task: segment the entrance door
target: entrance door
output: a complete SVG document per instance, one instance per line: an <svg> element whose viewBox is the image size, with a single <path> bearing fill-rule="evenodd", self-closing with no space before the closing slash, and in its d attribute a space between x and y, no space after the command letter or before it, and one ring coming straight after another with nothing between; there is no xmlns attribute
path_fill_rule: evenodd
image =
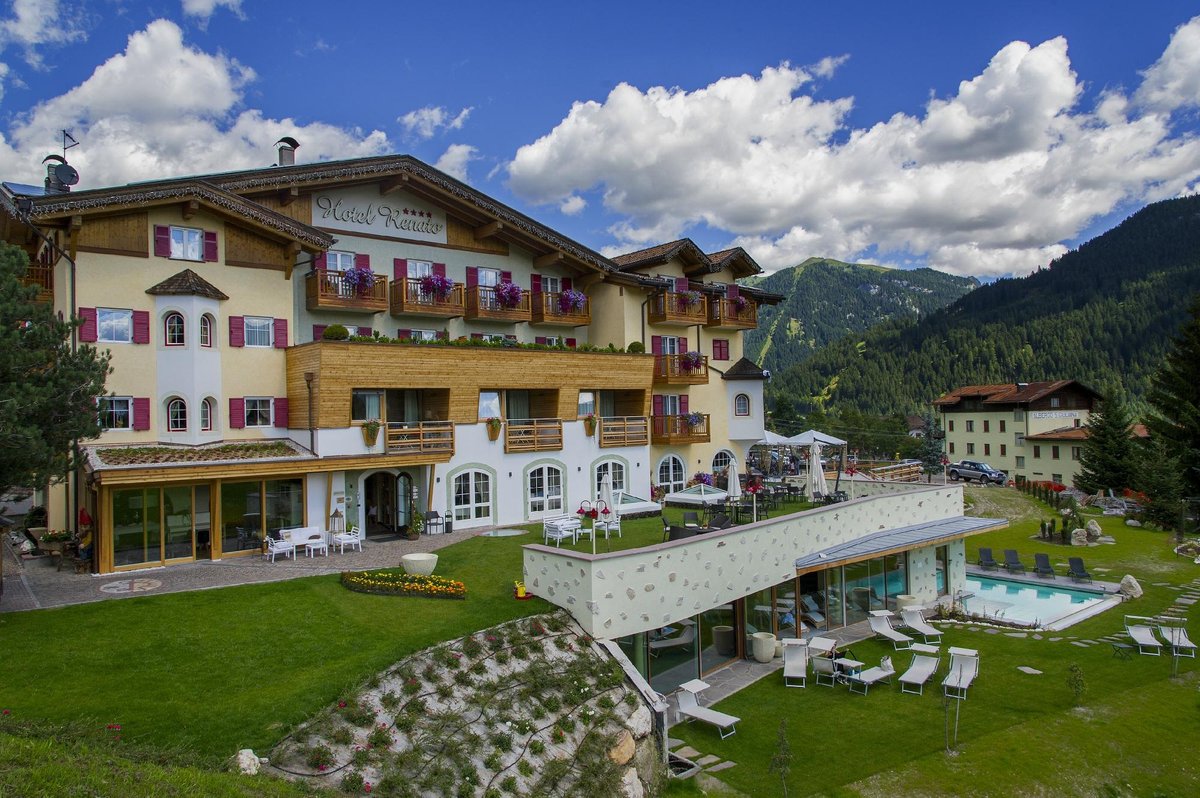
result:
<svg viewBox="0 0 1200 798"><path fill-rule="evenodd" d="M538 519L546 515L554 515L561 514L563 510L562 483L562 472L559 468L552 466L542 466L530 472L527 485L528 517L532 519Z"/></svg>
<svg viewBox="0 0 1200 798"><path fill-rule="evenodd" d="M397 528L397 481L392 474L385 472L378 472L368 476L364 482L364 497L366 512L366 535L394 532Z"/></svg>
<svg viewBox="0 0 1200 798"><path fill-rule="evenodd" d="M396 514L396 528L402 528L408 526L411 517L413 497L413 483L412 478L406 471L396 477L396 493L397 497Z"/></svg>

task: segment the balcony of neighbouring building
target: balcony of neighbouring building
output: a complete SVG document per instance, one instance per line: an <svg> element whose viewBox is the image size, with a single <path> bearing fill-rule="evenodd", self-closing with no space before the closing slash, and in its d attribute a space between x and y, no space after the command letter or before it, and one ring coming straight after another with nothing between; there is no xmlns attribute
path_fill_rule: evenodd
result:
<svg viewBox="0 0 1200 798"><path fill-rule="evenodd" d="M388 280L384 275L376 274L357 269L348 269L344 271L317 269L306 274L306 306L309 311L335 311L369 313L386 312L388 308Z"/></svg>
<svg viewBox="0 0 1200 798"><path fill-rule="evenodd" d="M532 324L559 325L575 327L587 325L591 323L590 306L590 299L581 292L573 291L563 292L534 292L531 296L531 320Z"/></svg>
<svg viewBox="0 0 1200 798"><path fill-rule="evenodd" d="M654 384L659 385L678 385L707 384L709 380L708 373L708 357L694 352L689 353L670 355L655 355Z"/></svg>
<svg viewBox="0 0 1200 798"><path fill-rule="evenodd" d="M650 441L649 430L649 422L647 416L607 416L599 418L598 430L599 434L599 444L601 448L648 445Z"/></svg>
<svg viewBox="0 0 1200 798"><path fill-rule="evenodd" d="M672 445L710 442L710 414L688 413L686 414L658 416L651 417L652 427L651 443L655 445Z"/></svg>
<svg viewBox="0 0 1200 798"><path fill-rule="evenodd" d="M440 291L422 286L422 278L408 278L393 281L390 293L390 311L392 315L418 315L436 318L450 318L461 317L465 314L464 287L460 284L453 284L448 290Z"/></svg>
<svg viewBox="0 0 1200 798"><path fill-rule="evenodd" d="M696 291L670 291L656 294L650 298L647 313L647 319L650 324L682 326L703 325L708 321L707 297Z"/></svg>
<svg viewBox="0 0 1200 798"><path fill-rule="evenodd" d="M744 297L739 296L734 298L724 297L710 297L708 304L708 319L705 326L711 329L734 330L740 330L753 329L757 327L757 306L755 302Z"/></svg>
<svg viewBox="0 0 1200 798"><path fill-rule="evenodd" d="M385 436L386 452L389 455L413 455L448 458L454 455L455 441L454 425L448 421L428 421L424 422L409 422L387 423Z"/></svg>
<svg viewBox="0 0 1200 798"><path fill-rule="evenodd" d="M32 263L28 267L24 276L19 279L23 286L35 286L38 290L35 300L39 302L52 302L54 294L53 267Z"/></svg>
<svg viewBox="0 0 1200 798"><path fill-rule="evenodd" d="M531 293L527 290L519 290L519 297L511 301L505 301L503 291L499 291L497 286L471 286L466 289L464 318L469 321L488 321L529 322L531 318Z"/></svg>
<svg viewBox="0 0 1200 798"><path fill-rule="evenodd" d="M554 451L563 449L563 421L557 418L508 420L504 424L504 444L506 453L544 451Z"/></svg>

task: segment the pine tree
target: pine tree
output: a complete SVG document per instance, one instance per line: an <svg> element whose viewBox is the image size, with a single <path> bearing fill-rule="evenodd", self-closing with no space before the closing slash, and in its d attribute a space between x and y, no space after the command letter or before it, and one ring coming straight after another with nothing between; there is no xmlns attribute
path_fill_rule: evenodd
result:
<svg viewBox="0 0 1200 798"><path fill-rule="evenodd" d="M943 456L943 441L941 433L931 413L926 413L923 420L924 428L924 435L922 439L918 456L922 463L922 472L927 475L927 481L932 482L933 475L943 473L944 467L942 462Z"/></svg>
<svg viewBox="0 0 1200 798"><path fill-rule="evenodd" d="M1161 438L1152 438L1141 446L1140 466L1138 470L1138 487L1146 496L1142 519L1165 529L1176 529L1179 525L1184 492L1184 482L1179 461L1170 451Z"/></svg>
<svg viewBox="0 0 1200 798"><path fill-rule="evenodd" d="M1189 496L1200 496L1200 295L1196 295L1190 307L1190 318L1184 325L1160 368L1153 378L1148 396L1152 411L1146 422L1151 434L1180 465L1185 489Z"/></svg>
<svg viewBox="0 0 1200 798"><path fill-rule="evenodd" d="M1133 445L1129 432L1130 420L1127 408L1114 392L1089 419L1087 439L1082 447L1080 471L1075 480L1075 486L1088 493L1094 493L1108 489L1118 491L1134 484L1135 461Z"/></svg>
<svg viewBox="0 0 1200 798"><path fill-rule="evenodd" d="M48 303L35 302L37 288L23 285L21 281L28 267L28 257L21 248L0 243L0 494L13 487L39 487L66 474L73 466L71 453L73 441L94 437L99 433L96 398L103 393L105 378L109 371L107 355L100 355L94 347L82 346L73 352L70 345L71 334L78 321L61 321Z"/></svg>

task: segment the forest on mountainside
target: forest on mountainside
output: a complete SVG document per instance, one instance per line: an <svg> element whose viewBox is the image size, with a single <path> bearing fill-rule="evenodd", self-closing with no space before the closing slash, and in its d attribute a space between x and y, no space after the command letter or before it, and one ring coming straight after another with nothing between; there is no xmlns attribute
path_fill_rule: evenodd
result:
<svg viewBox="0 0 1200 798"><path fill-rule="evenodd" d="M758 327L746 334L745 354L763 367L775 373L802 362L824 347L849 334L861 333L878 324L894 318L916 318L942 308L978 286L976 279L953 276L927 268L906 271L816 257L756 280L756 287L785 295L786 299L777 306L760 305Z"/></svg>
<svg viewBox="0 0 1200 798"><path fill-rule="evenodd" d="M862 334L843 337L797 365L776 374L768 390L773 402L788 402L799 412L843 406L874 414L922 412L942 393L959 385L1074 378L1103 393L1118 392L1139 407L1153 371L1160 365L1172 338L1186 318L1189 302L1200 287L1200 195L1158 202L1140 210L1118 226L1057 259L1050 266L1024 278L1004 279L969 292L943 309L917 320L893 318Z"/></svg>

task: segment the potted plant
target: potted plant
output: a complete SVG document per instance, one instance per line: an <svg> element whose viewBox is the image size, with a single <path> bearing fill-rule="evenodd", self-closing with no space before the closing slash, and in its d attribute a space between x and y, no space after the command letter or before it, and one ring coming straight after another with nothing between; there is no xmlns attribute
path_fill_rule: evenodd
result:
<svg viewBox="0 0 1200 798"><path fill-rule="evenodd" d="M509 281L502 281L495 286L494 290L497 303L501 308L510 309L516 308L520 303L522 298L522 289L517 285Z"/></svg>
<svg viewBox="0 0 1200 798"><path fill-rule="evenodd" d="M594 435L596 428L597 419L594 413L589 413L582 418L584 425L585 434L590 437Z"/></svg>
<svg viewBox="0 0 1200 798"><path fill-rule="evenodd" d="M562 314L571 314L581 312L587 304L587 296L582 292L573 289L569 289L560 293L559 298L559 308Z"/></svg>
<svg viewBox="0 0 1200 798"><path fill-rule="evenodd" d="M368 269L362 269L356 268L346 270L342 274L342 278L344 285L354 290L359 296L369 294L376 281L375 274Z"/></svg>
<svg viewBox="0 0 1200 798"><path fill-rule="evenodd" d="M420 286L422 294L426 296L431 297L436 301L445 301L450 294L454 286L454 282L445 276L436 274L423 275L420 279Z"/></svg>
<svg viewBox="0 0 1200 798"><path fill-rule="evenodd" d="M705 420L704 414L697 412L691 412L683 415L683 423L689 428L693 428L698 427L704 424Z"/></svg>
<svg viewBox="0 0 1200 798"><path fill-rule="evenodd" d="M502 420L498 417L488 417L485 421L488 436L490 441L495 441L498 439L502 424Z"/></svg>
<svg viewBox="0 0 1200 798"><path fill-rule="evenodd" d="M410 522L405 532L405 536L407 540L412 541L418 540L425 521L424 514L418 510L413 512L411 518Z"/></svg>
<svg viewBox="0 0 1200 798"><path fill-rule="evenodd" d="M703 355L698 351L690 351L680 355L680 366L687 371L693 371L699 369L703 365L704 361Z"/></svg>
<svg viewBox="0 0 1200 798"><path fill-rule="evenodd" d="M698 304L701 299L701 293L698 291L691 290L678 293L678 302L683 309L688 309Z"/></svg>
<svg viewBox="0 0 1200 798"><path fill-rule="evenodd" d="M369 447L375 446L378 440L379 433L383 423L377 419L370 419L362 423L361 427L364 443Z"/></svg>

